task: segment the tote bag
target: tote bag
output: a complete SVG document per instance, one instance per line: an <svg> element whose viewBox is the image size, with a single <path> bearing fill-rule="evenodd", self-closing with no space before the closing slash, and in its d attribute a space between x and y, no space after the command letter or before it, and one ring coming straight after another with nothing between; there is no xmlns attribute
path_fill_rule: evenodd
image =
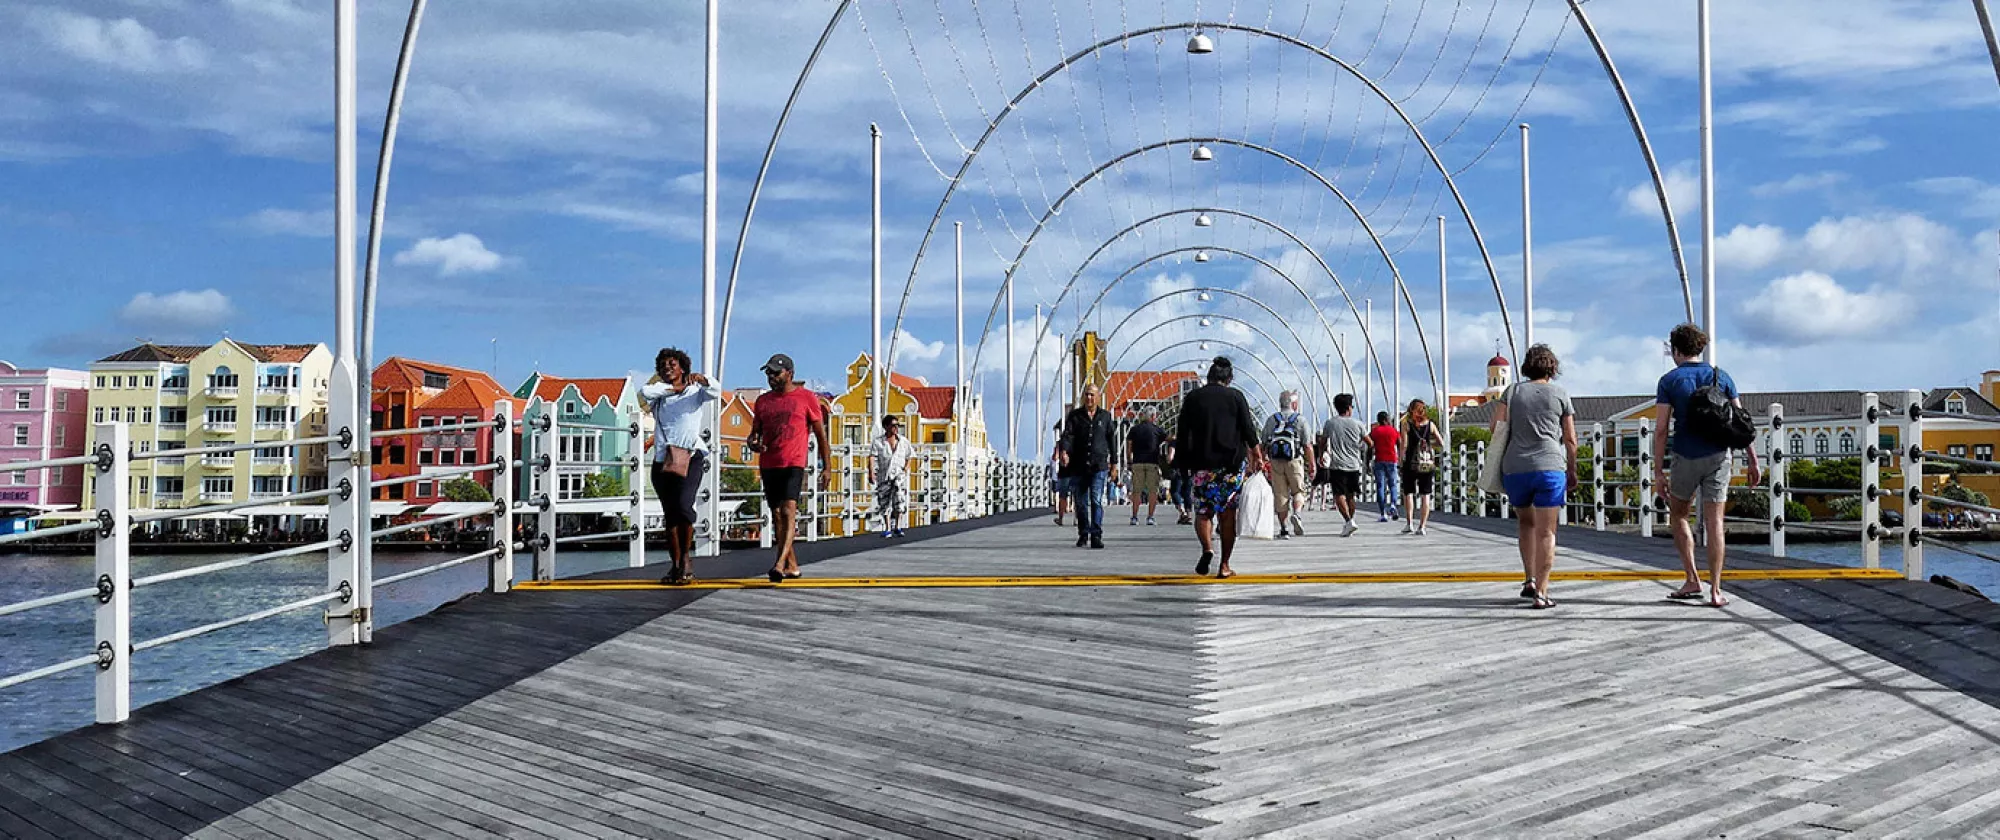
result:
<svg viewBox="0 0 2000 840"><path fill-rule="evenodd" d="M1506 444L1510 439L1509 421L1502 420L1497 423L1494 432L1493 440L1496 445L1489 446L1477 480L1477 486L1481 491L1491 494L1504 494L1501 465L1505 455Z"/></svg>
<svg viewBox="0 0 2000 840"><path fill-rule="evenodd" d="M1275 498L1271 487L1260 471L1252 474L1246 479L1240 492L1237 514L1239 518L1238 533L1243 538L1270 540L1275 538Z"/></svg>

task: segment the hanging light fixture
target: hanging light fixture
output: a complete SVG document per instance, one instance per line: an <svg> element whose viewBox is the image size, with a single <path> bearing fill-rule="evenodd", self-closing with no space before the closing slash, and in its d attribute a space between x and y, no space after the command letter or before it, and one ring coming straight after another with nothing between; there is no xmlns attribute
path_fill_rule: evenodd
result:
<svg viewBox="0 0 2000 840"><path fill-rule="evenodd" d="M1202 302L1208 302L1211 298L1211 294L1206 290L1198 292L1198 300Z"/></svg>
<svg viewBox="0 0 2000 840"><path fill-rule="evenodd" d="M1194 223L1196 227L1209 227L1213 225L1212 217L1204 213L1201 213L1196 216Z"/></svg>
<svg viewBox="0 0 2000 840"><path fill-rule="evenodd" d="M1205 341L1202 341L1199 346L1201 351L1209 351L1209 343Z"/></svg>
<svg viewBox="0 0 2000 840"><path fill-rule="evenodd" d="M1209 262L1211 258L1206 251L1197 251L1194 256L1194 261L1198 263L1204 263Z"/></svg>
<svg viewBox="0 0 2000 840"><path fill-rule="evenodd" d="M1200 326L1205 328L1211 326L1211 319L1204 317L1199 320Z"/></svg>
<svg viewBox="0 0 2000 840"><path fill-rule="evenodd" d="M1192 159L1197 162L1210 161L1213 159L1213 152L1206 144L1198 144L1192 154Z"/></svg>
<svg viewBox="0 0 2000 840"><path fill-rule="evenodd" d="M1213 41L1205 34L1197 30L1187 43L1187 53L1201 55L1212 53L1214 49Z"/></svg>

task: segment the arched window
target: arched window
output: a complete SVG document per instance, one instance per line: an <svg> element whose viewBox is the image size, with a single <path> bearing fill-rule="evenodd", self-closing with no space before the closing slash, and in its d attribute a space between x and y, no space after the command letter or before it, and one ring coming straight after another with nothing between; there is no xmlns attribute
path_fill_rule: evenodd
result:
<svg viewBox="0 0 2000 840"><path fill-rule="evenodd" d="M1816 454L1828 454L1830 450L1830 440L1827 434L1822 432L1815 435L1814 441L1815 451Z"/></svg>
<svg viewBox="0 0 2000 840"><path fill-rule="evenodd" d="M1840 435L1840 451L1843 453L1851 453L1856 451L1855 440L1854 435L1850 432L1843 431Z"/></svg>
<svg viewBox="0 0 2000 840"><path fill-rule="evenodd" d="M1801 455L1805 453L1805 437L1800 433L1795 432L1790 437L1790 453L1796 455Z"/></svg>

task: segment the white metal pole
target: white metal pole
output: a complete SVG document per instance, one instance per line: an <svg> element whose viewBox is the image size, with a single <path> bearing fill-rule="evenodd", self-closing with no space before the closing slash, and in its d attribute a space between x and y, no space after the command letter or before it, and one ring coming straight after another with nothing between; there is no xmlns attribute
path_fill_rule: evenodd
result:
<svg viewBox="0 0 2000 840"><path fill-rule="evenodd" d="M872 441L874 436L881 433L883 418L886 411L886 370L889 362L882 357L881 206L881 135L878 125L871 123L869 127L871 142L871 306L869 388L869 430L864 436L865 440Z"/></svg>
<svg viewBox="0 0 2000 840"><path fill-rule="evenodd" d="M1523 352L1534 345L1534 293L1531 182L1530 155L1530 126L1526 122L1519 125L1521 144L1521 190L1523 237L1522 269L1523 273L1524 307L1523 327L1524 333ZM1520 362L1517 358L1515 367L1519 367Z"/></svg>
<svg viewBox="0 0 2000 840"><path fill-rule="evenodd" d="M1450 356L1447 269L1447 256L1445 234L1445 217L1441 215L1437 217L1438 251L1439 293L1440 318L1439 322L1440 364L1438 408L1442 436L1448 447L1451 441Z"/></svg>
<svg viewBox="0 0 2000 840"><path fill-rule="evenodd" d="M95 543L95 568L100 595L94 615L99 661L95 683L96 722L119 723L129 718L131 707L131 562L129 538L131 493L128 454L130 447L129 427L122 423L97 424L94 435L100 457L109 456L108 462L100 461L94 468L95 495L101 524Z"/></svg>
<svg viewBox="0 0 2000 840"><path fill-rule="evenodd" d="M1034 422L1035 434L1035 452L1037 458L1045 449L1046 443L1044 435L1044 428L1046 421L1041 374L1043 360L1038 352L1031 357L1033 361L1031 372L1031 378L1035 400ZM1042 316L1042 305L1037 303L1035 309L1035 317L1031 324L1031 332L1039 335Z"/></svg>
<svg viewBox="0 0 2000 840"><path fill-rule="evenodd" d="M1711 58L1710 0L1697 0L1698 17L1699 95L1699 125L1702 259L1701 268L1702 298L1702 329L1710 336L1704 359L1711 364L1717 363L1715 276L1715 236L1713 146L1713 100Z"/></svg>
<svg viewBox="0 0 2000 840"><path fill-rule="evenodd" d="M1920 494L1925 492L1923 480L1923 433L1922 392L1908 389L1905 393L1904 408L1907 420L1899 442L1903 467L1903 562L1905 577L1910 580L1925 580L1925 558L1922 534L1924 504Z"/></svg>
<svg viewBox="0 0 2000 840"><path fill-rule="evenodd" d="M1880 504L1881 475L1880 462L1880 399L1878 393L1863 393L1863 430L1861 474L1861 492L1862 510L1860 536L1862 561L1865 568L1880 568L1881 545Z"/></svg>
<svg viewBox="0 0 2000 840"><path fill-rule="evenodd" d="M955 441L955 508L961 519L965 512L965 502L968 437L965 406L969 393L965 378L963 242L963 223L954 221L954 265L956 322L953 418Z"/></svg>
<svg viewBox="0 0 2000 840"><path fill-rule="evenodd" d="M702 250L701 367L719 386L725 382L716 341L716 272L719 151L718 146L720 0L706 0L704 59L704 150L702 227ZM711 402L704 411L704 446L712 467L705 472L699 496L699 512L695 533L694 556L718 556L720 548L720 481L721 465L719 433L721 400Z"/></svg>
<svg viewBox="0 0 2000 840"><path fill-rule="evenodd" d="M1402 373L1401 364L1400 319L1401 308L1397 304L1403 294L1400 274L1395 274L1392 280L1392 298L1391 303L1392 327L1393 384L1390 411L1394 413L1401 410L1405 404L1400 390Z"/></svg>
<svg viewBox="0 0 2000 840"><path fill-rule="evenodd" d="M1014 366L1015 347L1014 342L1014 309L1012 275L1010 270L1003 281L1006 315L1005 340L1006 344L1005 361L1005 404L1003 410L1006 421L1007 435L1006 459L1018 460L1016 425Z"/></svg>
<svg viewBox="0 0 2000 840"><path fill-rule="evenodd" d="M492 542L498 553L489 564L489 588L494 593L510 592L514 566L513 511L519 477L525 470L512 464L517 456L514 449L511 401L502 399L492 406L492 418L498 425L493 431L491 450L494 460L502 466L492 474L492 493L495 503Z"/></svg>
<svg viewBox="0 0 2000 840"><path fill-rule="evenodd" d="M640 568L646 565L645 492L648 477L644 470L647 460L637 414L627 415L630 422L629 441L627 456L631 465L628 470L631 505L629 516L631 534L628 544L628 568ZM721 458L709 457L710 471L714 471L721 462Z"/></svg>
<svg viewBox="0 0 2000 840"><path fill-rule="evenodd" d="M1786 557L1787 548L1784 527L1788 496L1785 491L1787 471L1783 447L1784 407L1779 403L1771 403L1768 409L1770 427L1767 439L1767 455L1765 463L1769 493L1769 553L1775 557Z"/></svg>
<svg viewBox="0 0 2000 840"><path fill-rule="evenodd" d="M1365 305L1363 330L1364 340L1368 347L1364 358L1376 358L1372 327L1372 297L1364 300ZM1362 392L1364 400L1364 424L1372 424L1375 413L1372 401L1373 389L1369 387L1366 366L1368 362L1364 361L1364 371L1362 379ZM1379 364L1376 372L1379 374Z"/></svg>
<svg viewBox="0 0 2000 840"><path fill-rule="evenodd" d="M329 645L353 645L363 641L361 626L366 614L356 615L355 591L360 582L359 556L354 544L369 538L354 492L357 459L364 462L369 443L355 422L360 382L356 359L354 218L356 207L356 0L335 0L335 306L334 365L330 376L328 412L329 433L344 437L346 442L329 445L329 486L351 488L347 494L330 497L328 535L341 543L329 548L328 590L345 593L344 598L328 607L326 618Z"/></svg>

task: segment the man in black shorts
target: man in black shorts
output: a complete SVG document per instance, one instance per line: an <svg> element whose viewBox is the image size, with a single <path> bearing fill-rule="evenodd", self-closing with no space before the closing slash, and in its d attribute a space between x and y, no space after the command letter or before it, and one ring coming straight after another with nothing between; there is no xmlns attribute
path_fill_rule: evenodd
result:
<svg viewBox="0 0 2000 840"><path fill-rule="evenodd" d="M1327 441L1330 469L1331 489L1336 507L1344 520L1342 536L1349 537L1359 529L1354 521L1357 499L1361 491L1361 473L1369 449L1366 426L1352 416L1355 396L1343 393L1335 396L1334 405L1338 415L1324 423L1322 435Z"/></svg>
<svg viewBox="0 0 2000 840"><path fill-rule="evenodd" d="M777 556L773 568L766 574L773 583L801 575L793 544L800 501L804 487L808 450L808 430L818 446L819 488L824 491L830 477L830 447L824 422L825 412L819 396L795 381L794 363L786 354L775 354L762 366L771 390L759 396L754 405L750 433L745 444L758 455L765 500L771 512Z"/></svg>

